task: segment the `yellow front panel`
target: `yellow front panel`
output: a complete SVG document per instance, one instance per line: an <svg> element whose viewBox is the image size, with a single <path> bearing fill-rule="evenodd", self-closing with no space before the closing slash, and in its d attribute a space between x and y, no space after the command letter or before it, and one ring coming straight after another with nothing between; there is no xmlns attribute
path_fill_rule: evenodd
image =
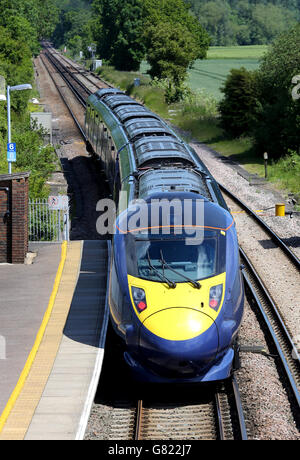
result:
<svg viewBox="0 0 300 460"><path fill-rule="evenodd" d="M222 274L202 281L200 281L201 289L194 288L190 283L177 283L175 290L170 288L164 283L145 280L128 275L129 288L131 299L135 312L139 319L150 331L163 338L172 337L170 340L185 340L198 336L210 327L220 312L224 301L226 273ZM145 291L147 304L147 309L141 313L137 311L134 305L131 289L132 286L141 288ZM209 297L210 287L223 284L223 291L221 304L217 312L213 309L209 307ZM159 316L154 314L160 312ZM204 314L199 315L198 311Z"/></svg>
<svg viewBox="0 0 300 460"><path fill-rule="evenodd" d="M190 340L200 335L212 326L213 322L212 318L207 315L200 313L199 311L188 308L169 308L161 311L149 317L145 320L144 325L150 332L164 339L174 341Z"/></svg>

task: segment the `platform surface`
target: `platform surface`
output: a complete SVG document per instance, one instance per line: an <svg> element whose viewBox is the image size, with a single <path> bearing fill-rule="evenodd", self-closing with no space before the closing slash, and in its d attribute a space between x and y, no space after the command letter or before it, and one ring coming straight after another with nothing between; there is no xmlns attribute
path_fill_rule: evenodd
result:
<svg viewBox="0 0 300 460"><path fill-rule="evenodd" d="M0 265L0 336L4 338L1 343L6 345L0 356L0 414L1 414L25 364L28 355L33 345L52 291L55 278L61 255L61 244L34 244L29 248L38 254L33 265Z"/></svg>
<svg viewBox="0 0 300 460"><path fill-rule="evenodd" d="M10 439L43 440L52 439L63 440L82 439L101 370L104 352L104 347L108 317L108 311L106 297L107 285L108 245L107 241L76 241L68 244L67 255L59 286L51 315L37 354L23 388L10 413L0 435L0 439ZM45 283L40 276L40 286ZM15 329L13 337L18 336ZM30 317L25 318L30 324Z"/></svg>

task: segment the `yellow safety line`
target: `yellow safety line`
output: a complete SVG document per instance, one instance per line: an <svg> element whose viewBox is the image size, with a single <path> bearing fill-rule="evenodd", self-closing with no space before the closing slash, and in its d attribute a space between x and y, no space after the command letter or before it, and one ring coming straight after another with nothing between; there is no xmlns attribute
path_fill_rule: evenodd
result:
<svg viewBox="0 0 300 460"><path fill-rule="evenodd" d="M62 242L61 258L60 263L58 269L55 280L54 285L50 298L49 303L40 328L36 337L34 345L29 355L25 365L16 386L11 395L4 410L3 411L0 418L0 434L23 388L39 348L52 312L62 275L66 259L67 253L67 241Z"/></svg>

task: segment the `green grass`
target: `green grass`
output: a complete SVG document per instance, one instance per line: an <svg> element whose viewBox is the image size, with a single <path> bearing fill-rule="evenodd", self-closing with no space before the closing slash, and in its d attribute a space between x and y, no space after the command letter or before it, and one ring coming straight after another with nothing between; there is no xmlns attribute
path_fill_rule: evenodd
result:
<svg viewBox="0 0 300 460"><path fill-rule="evenodd" d="M234 46L226 47L220 46L210 47L207 54L207 59L260 59L265 53L268 49L268 45L252 45L250 46Z"/></svg>
<svg viewBox="0 0 300 460"><path fill-rule="evenodd" d="M107 66L103 66L98 71L102 78L124 91L129 95L142 102L154 112L157 113L164 118L168 118L168 110L169 108L165 102L164 97L164 89L150 85L151 80L149 76L141 74L140 72L126 72L116 71L113 67ZM140 78L140 87L135 87L133 83L135 78Z"/></svg>
<svg viewBox="0 0 300 460"><path fill-rule="evenodd" d="M203 60L197 60L189 71L188 83L192 90L203 89L218 100L222 99L222 95L220 88L225 81L231 69L236 68L244 67L249 70L254 70L258 68L259 64L259 59L264 55L268 48L266 45L255 45L251 46L242 46L220 47L210 47L207 54L207 59ZM145 75L149 67L148 63L143 61L140 68L140 72Z"/></svg>
<svg viewBox="0 0 300 460"><path fill-rule="evenodd" d="M218 125L218 118L212 118L196 119L192 117L183 117L180 115L174 120L174 124L189 133L186 140L190 141L192 138L204 143L217 152L231 159L239 164L249 172L264 177L265 172L263 156L258 154L253 147L253 140L249 138L228 139L223 131ZM269 161L268 166L268 180L278 189L296 194L300 197L300 157L297 153L292 153L276 161Z"/></svg>
<svg viewBox="0 0 300 460"><path fill-rule="evenodd" d="M153 111L187 133L186 140L195 139L206 144L213 149L223 155L229 157L244 167L249 172L264 177L264 159L254 151L252 138L228 139L219 125L219 121L216 101L221 98L220 88L231 68L237 68L243 66L249 69L255 69L260 64L258 60L267 47L258 46L256 47L217 47L210 49L209 56L215 58L196 62L193 70L190 71L190 82L192 89L197 90L196 95L180 103L169 106L164 102L164 92L162 88L150 85L150 78L146 75L147 63L142 63L140 72L118 72L109 67L102 68L101 73L102 77L116 86L126 91L130 95L141 101ZM268 167L269 179L278 188L282 188L293 193L299 193L300 173L300 158L293 156L281 159L277 162L270 162ZM133 86L133 80L137 77L141 78L141 86L137 88ZM215 57L222 55L222 59Z"/></svg>
<svg viewBox="0 0 300 460"><path fill-rule="evenodd" d="M188 83L192 90L203 89L218 100L222 99L223 95L220 89L224 83L231 69L244 67L249 70L256 70L259 66L259 61L256 59L232 59L227 58L223 59L219 59L197 60L189 71Z"/></svg>
<svg viewBox="0 0 300 460"><path fill-rule="evenodd" d="M217 117L205 117L202 119L192 116L183 116L182 114L178 114L173 123L190 134L187 140L195 139L207 145L214 150L223 155L229 157L240 164L251 173L255 173L261 175L264 173L264 164L263 159L258 156L254 151L253 147L253 143L250 138L228 139L222 129L219 125Z"/></svg>

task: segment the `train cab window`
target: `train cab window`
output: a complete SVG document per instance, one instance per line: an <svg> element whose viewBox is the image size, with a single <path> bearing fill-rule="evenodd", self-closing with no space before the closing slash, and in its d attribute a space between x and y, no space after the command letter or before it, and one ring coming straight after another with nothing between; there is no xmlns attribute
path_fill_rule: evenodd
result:
<svg viewBox="0 0 300 460"><path fill-rule="evenodd" d="M196 282L225 272L226 238L213 231L204 231L204 238L191 244L187 244L187 238L178 238L178 235L154 235L144 234L134 235L129 233L125 236L127 249L127 268L129 273L133 276L154 281L161 281L163 275L171 281L176 283L185 282L187 277Z"/></svg>

